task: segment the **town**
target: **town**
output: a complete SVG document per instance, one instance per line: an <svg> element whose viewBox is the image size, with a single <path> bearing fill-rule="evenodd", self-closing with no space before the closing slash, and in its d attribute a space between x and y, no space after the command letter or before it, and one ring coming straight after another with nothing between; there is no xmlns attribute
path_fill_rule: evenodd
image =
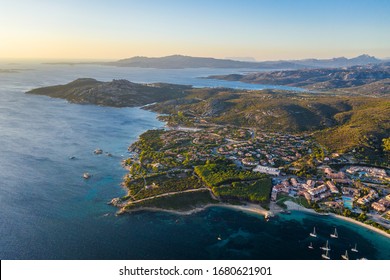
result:
<svg viewBox="0 0 390 280"><path fill-rule="evenodd" d="M389 191L390 177L385 168L362 165L353 157L353 153L344 154L330 153L321 147L307 134L291 134L259 131L252 128L241 128L209 125L205 127L190 128L178 127L162 130L153 130L141 135L140 139L129 148L131 157L122 163L129 171L124 183L130 191L126 202L118 205L130 205L138 200L157 196L174 191L172 184L184 191L195 188L203 191L205 186L210 188L214 196L220 196L219 186L235 185L238 181L250 184L266 176L272 179L268 201L284 208L283 201L292 200L307 208L311 208L319 212L330 212L359 220L385 230L390 230L390 196ZM212 163L227 166L247 175L229 175L228 181L219 182L214 186L201 174L199 166L205 166ZM239 196L240 200L256 203L248 197ZM170 180L169 189L163 184ZM192 182L192 186L187 184L183 187L184 182ZM213 175L224 177L223 173ZM262 206L270 207L263 202ZM235 198L231 194L228 198ZM215 170L210 168L209 173Z"/></svg>

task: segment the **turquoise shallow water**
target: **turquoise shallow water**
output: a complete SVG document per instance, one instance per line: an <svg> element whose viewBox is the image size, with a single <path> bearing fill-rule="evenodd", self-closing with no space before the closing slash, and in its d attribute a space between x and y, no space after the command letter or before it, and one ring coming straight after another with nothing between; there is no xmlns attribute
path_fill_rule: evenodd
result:
<svg viewBox="0 0 390 280"><path fill-rule="evenodd" d="M337 240L330 240L332 249L331 258L338 259L345 250L358 243L359 253L354 257L365 257L369 259L390 259L390 241L384 237L361 227L329 217L318 216L297 212L267 222L261 217L223 208L211 208L190 216L180 216L164 213L150 213L146 212L118 217L114 215L116 209L106 204L112 198L124 194L119 185L124 172L119 163L126 155L127 147L145 130L164 125L155 119L155 114L136 108L124 108L120 109L70 104L63 100L37 96L25 95L24 91L38 86L65 83L79 77L91 77L103 80L115 78L125 78L137 82L148 82L157 81L193 84L197 86L228 85L235 87L257 87L252 85L197 79L205 75L229 73L229 70L198 69L184 70L129 69L110 67L29 65L33 70L17 73L0 74L0 233L0 259L320 259L321 251L317 248L323 245L335 225L341 237ZM93 155L93 150L98 147L114 156ZM316 226L319 238L312 241L307 234ZM91 172L92 178L86 181L81 178L83 172ZM311 240L317 249L308 250L307 245ZM76 160L70 160L69 156L75 156ZM22 65L13 68L26 67Z"/></svg>

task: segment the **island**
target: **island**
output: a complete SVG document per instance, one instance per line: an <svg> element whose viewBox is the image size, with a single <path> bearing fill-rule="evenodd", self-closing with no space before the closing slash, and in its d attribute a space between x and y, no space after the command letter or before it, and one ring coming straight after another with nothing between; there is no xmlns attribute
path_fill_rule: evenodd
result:
<svg viewBox="0 0 390 280"><path fill-rule="evenodd" d="M333 93L280 91L276 90L240 90L225 88L194 88L187 86L160 84L136 84L121 80L107 83L82 79L63 86L57 86L31 90L29 94L40 94L66 99L75 103L89 103L105 106L138 106L159 113L159 118L167 123L167 128L146 131L129 148L129 157L121 163L128 171L121 184L128 191L125 196L112 199L110 203L119 208L118 214L143 210L166 211L178 211L182 213L191 213L212 205L241 208L270 215L285 211L286 205L299 205L321 213L330 213L354 219L390 233L389 161L390 157L390 100L385 97L365 97ZM129 86L133 90L116 95L117 84Z"/></svg>

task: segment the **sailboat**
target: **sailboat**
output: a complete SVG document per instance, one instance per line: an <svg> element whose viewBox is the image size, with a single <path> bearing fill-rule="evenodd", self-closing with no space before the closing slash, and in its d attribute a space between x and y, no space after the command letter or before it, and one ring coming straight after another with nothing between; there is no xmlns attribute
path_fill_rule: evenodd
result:
<svg viewBox="0 0 390 280"><path fill-rule="evenodd" d="M315 232L315 228L314 226L313 232L310 233L310 236L313 237L317 237L316 230Z"/></svg>
<svg viewBox="0 0 390 280"><path fill-rule="evenodd" d="M320 249L327 251L330 251L331 250L329 244L328 240L327 239L326 244L324 247L320 247Z"/></svg>
<svg viewBox="0 0 390 280"><path fill-rule="evenodd" d="M355 243L355 247L350 250L353 252L358 252L357 247L357 243Z"/></svg>
<svg viewBox="0 0 390 280"><path fill-rule="evenodd" d="M333 238L338 238L338 235L336 227L334 233L330 234L330 237Z"/></svg>
<svg viewBox="0 0 390 280"><path fill-rule="evenodd" d="M341 257L345 260L349 260L348 251L346 250L344 255L341 255Z"/></svg>
<svg viewBox="0 0 390 280"><path fill-rule="evenodd" d="M308 246L309 249L313 249L314 248L312 242L310 242L310 244Z"/></svg>
<svg viewBox="0 0 390 280"><path fill-rule="evenodd" d="M329 251L326 251L326 253L321 255L323 259L325 259L330 260Z"/></svg>

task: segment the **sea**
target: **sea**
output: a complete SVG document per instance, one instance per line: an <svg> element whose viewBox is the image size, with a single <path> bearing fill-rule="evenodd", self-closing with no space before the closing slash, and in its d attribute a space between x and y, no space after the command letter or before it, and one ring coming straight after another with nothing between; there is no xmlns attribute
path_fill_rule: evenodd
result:
<svg viewBox="0 0 390 280"><path fill-rule="evenodd" d="M67 83L81 77L109 81L113 79L126 79L139 83L162 82L192 85L196 87L227 87L247 89L258 89L271 88L297 90L303 89L264 85L255 85L224 81L204 79L208 75L245 72L245 69L180 69L174 70L127 68L93 65L60 65L33 63L1 63L0 69L19 69L13 72L0 72L0 259L90 259L134 259L138 260L157 259L229 259L312 260L321 259L322 250L318 248L329 240L331 248L330 255L331 259L341 259L341 254L357 245L358 253L349 252L350 258L390 259L390 239L363 227L329 216L322 216L296 211L276 217L266 222L262 216L226 208L214 207L189 215L179 215L162 212L141 212L116 216L116 208L107 204L111 199L126 194L119 184L126 172L121 168L121 161L127 157L127 148L143 132L149 129L164 127L164 123L157 120L155 113L136 108L113 108L90 105L71 104L64 100L25 94L28 90L38 87ZM331 239L329 235L337 227L339 239ZM312 228L316 227L318 238L309 237ZM81 178L85 171L93 176L88 180ZM99 147L104 153L97 156L92 152ZM311 241L315 249L307 249Z"/></svg>

